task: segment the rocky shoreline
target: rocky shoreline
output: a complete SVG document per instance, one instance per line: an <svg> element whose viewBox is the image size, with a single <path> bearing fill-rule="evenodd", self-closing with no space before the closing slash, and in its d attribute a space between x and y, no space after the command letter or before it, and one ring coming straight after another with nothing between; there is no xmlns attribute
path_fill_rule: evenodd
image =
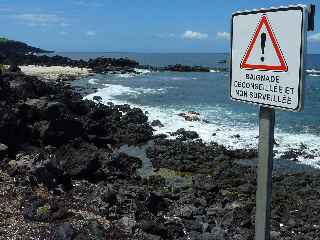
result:
<svg viewBox="0 0 320 240"><path fill-rule="evenodd" d="M37 52L29 54L29 53L24 52L15 53L11 51L7 52L8 51L0 52L0 64L14 66L30 66L53 67L66 67L83 69L87 69L93 73L134 73L138 74L140 73L134 69L141 69L153 71L161 71L184 72L226 72L228 67L218 67L212 68L201 66L188 66L180 64L173 65L169 65L164 67L160 67L145 65L141 65L136 61L131 59L125 58L121 58L117 59L113 58L100 57L86 61L81 59L79 60L75 60L70 58L57 55L53 56L43 55L38 55L44 52ZM25 49L29 51L29 48L34 49L31 47ZM1 49L1 43L0 45L0 51Z"/></svg>
<svg viewBox="0 0 320 240"><path fill-rule="evenodd" d="M0 239L76 239L130 239L143 240L188 239L201 240L206 239L245 240L254 239L254 224L256 180L255 167L238 164L240 160L256 161L257 151L239 150L229 150L215 143L207 144L198 139L196 132L189 132L182 129L172 134L177 137L174 141L153 134L154 130L142 110L125 105L102 105L97 98L95 101L83 100L81 96L62 81L47 82L43 79L21 73L7 72L0 76ZM314 171L274 176L272 223L272 239L320 239L320 224L318 216L320 212L320 173ZM141 177L137 172L144 165L144 160L118 150L124 145L131 146L147 146L145 154L150 159L154 173L148 177ZM94 72L115 71L127 71L137 64L131 62L100 59L95 61L96 67ZM176 185L168 184L166 173L170 171L177 176L190 179L188 184ZM197 113L188 113L184 118L195 117ZM154 126L161 124L155 121Z"/></svg>

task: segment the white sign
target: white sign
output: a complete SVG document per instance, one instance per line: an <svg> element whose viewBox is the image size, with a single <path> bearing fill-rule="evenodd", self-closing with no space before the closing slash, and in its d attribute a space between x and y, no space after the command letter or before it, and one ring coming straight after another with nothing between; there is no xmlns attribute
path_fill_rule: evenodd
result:
<svg viewBox="0 0 320 240"><path fill-rule="evenodd" d="M304 68L304 61L307 19L307 7L299 5L295 6L267 9L253 11L237 12L232 15L232 29L230 73L230 94L232 99L258 104L268 107L277 108L294 111L300 111L303 106L303 90Z"/></svg>

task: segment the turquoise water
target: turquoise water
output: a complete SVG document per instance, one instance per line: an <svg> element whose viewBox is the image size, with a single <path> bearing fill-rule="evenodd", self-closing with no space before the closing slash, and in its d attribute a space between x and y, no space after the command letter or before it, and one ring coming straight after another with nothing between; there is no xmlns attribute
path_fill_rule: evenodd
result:
<svg viewBox="0 0 320 240"><path fill-rule="evenodd" d="M96 95L102 96L104 102L128 103L141 108L148 112L149 120L159 119L166 127L156 129L158 133L166 133L182 127L197 131L205 141L216 141L232 148L252 148L257 146L258 126L258 106L235 102L229 99L229 74L220 72L200 73L149 72L145 71L139 75L130 74L100 75L82 80L85 84L99 88L98 92L86 97L91 98ZM311 57L312 66L306 78L305 105L303 112L295 113L276 110L276 141L279 145L275 147L277 157L281 157L283 153L289 149L299 149L302 145L307 147L298 159L303 162L318 167L320 162L320 67L316 63L320 63L319 54ZM210 122L187 122L176 114L192 110L199 112L202 118ZM223 55L216 55L215 59L223 59ZM163 58L162 54L154 63ZM238 133L241 138L234 138Z"/></svg>

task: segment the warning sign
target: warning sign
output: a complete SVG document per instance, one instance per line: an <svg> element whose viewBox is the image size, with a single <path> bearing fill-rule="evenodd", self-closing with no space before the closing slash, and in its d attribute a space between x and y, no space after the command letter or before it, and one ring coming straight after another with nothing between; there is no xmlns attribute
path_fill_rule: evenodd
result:
<svg viewBox="0 0 320 240"><path fill-rule="evenodd" d="M301 111L303 104L304 55L305 53L307 11L305 7L300 5L287 7L257 10L253 11L238 12L232 15L230 78L230 95L233 100L238 100L258 104L269 107L295 111Z"/></svg>
<svg viewBox="0 0 320 240"><path fill-rule="evenodd" d="M286 64L285 59L282 53L275 35L272 30L271 26L268 20L267 15L263 14L255 32L240 67L247 69L267 70L280 71L287 71L288 69ZM266 52L269 52L268 57L266 57Z"/></svg>

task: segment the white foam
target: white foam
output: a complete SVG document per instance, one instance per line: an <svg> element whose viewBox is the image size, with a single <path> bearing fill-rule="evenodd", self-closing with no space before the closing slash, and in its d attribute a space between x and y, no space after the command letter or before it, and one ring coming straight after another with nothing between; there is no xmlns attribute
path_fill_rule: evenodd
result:
<svg viewBox="0 0 320 240"><path fill-rule="evenodd" d="M134 69L136 73L137 72L141 74L146 74L151 73L151 71L147 69L141 69L136 68Z"/></svg>
<svg viewBox="0 0 320 240"><path fill-rule="evenodd" d="M166 89L162 88L155 89L149 88L135 88L134 90L141 93L146 94L150 94L157 95L162 94L166 92Z"/></svg>
<svg viewBox="0 0 320 240"><path fill-rule="evenodd" d="M121 78L132 78L136 76L136 74L132 73L119 73L115 74L116 77Z"/></svg>
<svg viewBox="0 0 320 240"><path fill-rule="evenodd" d="M135 74L134 72L130 73L117 73L113 75L119 78L131 78L135 77L139 75L143 75L151 73L151 71L147 69L142 69L134 68Z"/></svg>
<svg viewBox="0 0 320 240"><path fill-rule="evenodd" d="M309 74L309 76L314 77L320 77L320 74Z"/></svg>
<svg viewBox="0 0 320 240"><path fill-rule="evenodd" d="M185 77L169 77L170 80L186 80L189 78Z"/></svg>
<svg viewBox="0 0 320 240"><path fill-rule="evenodd" d="M208 114L216 116L217 118L216 122L206 123L202 121L196 122L188 122L177 114L192 109L184 109L166 108L143 106L131 103L123 100L119 100L117 97L125 94L138 96L140 94L160 94L166 89L148 89L138 88L134 89L126 86L118 85L105 84L106 88L100 89L96 92L85 97L87 99L91 99L95 96L101 96L104 103L111 102L118 104L130 104L131 106L140 108L144 111L148 111L148 117L150 122L154 120L160 120L166 127L155 127L155 134L173 132L180 128L196 131L205 142L209 142L213 141L223 145L231 149L246 149L257 148L258 142L258 126L249 123L240 125L237 121L227 121L218 118L228 115L233 115L233 112L226 112L225 109L213 106L209 109L196 109L204 120ZM304 163L320 168L320 137L312 134L293 134L284 132L276 128L275 139L278 144L275 148L277 152L276 157L280 157L282 154L290 149L298 149L301 144L307 146L305 153L316 157L310 160L307 156L300 156L299 160ZM239 133L240 138L233 137Z"/></svg>
<svg viewBox="0 0 320 240"><path fill-rule="evenodd" d="M308 69L305 71L309 74L316 73L320 73L320 70L312 69Z"/></svg>
<svg viewBox="0 0 320 240"><path fill-rule="evenodd" d="M165 93L167 90L164 88L159 88L155 89L151 88L132 88L121 85L111 84L102 84L106 87L105 88L99 89L98 92L89 95L84 98L91 99L95 96L101 96L103 99L105 103L112 101L117 104L125 104L128 102L116 99L117 96L126 95L134 96L137 97L142 94L158 95L161 94Z"/></svg>
<svg viewBox="0 0 320 240"><path fill-rule="evenodd" d="M93 78L91 79L90 80L89 78L88 83L94 85L99 84L97 83L98 79Z"/></svg>
<svg viewBox="0 0 320 240"><path fill-rule="evenodd" d="M221 71L217 70L210 69L211 74L212 73L217 73Z"/></svg>

